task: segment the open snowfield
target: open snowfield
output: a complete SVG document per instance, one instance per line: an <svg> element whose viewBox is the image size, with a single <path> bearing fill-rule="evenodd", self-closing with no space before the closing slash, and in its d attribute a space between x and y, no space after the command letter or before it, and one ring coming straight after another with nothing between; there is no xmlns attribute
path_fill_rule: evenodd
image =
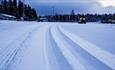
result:
<svg viewBox="0 0 115 70"><path fill-rule="evenodd" d="M109 24L80 24L74 24L70 23L66 24L61 23L39 22L32 22L6 21L0 20L0 70L115 70L115 25Z"/></svg>

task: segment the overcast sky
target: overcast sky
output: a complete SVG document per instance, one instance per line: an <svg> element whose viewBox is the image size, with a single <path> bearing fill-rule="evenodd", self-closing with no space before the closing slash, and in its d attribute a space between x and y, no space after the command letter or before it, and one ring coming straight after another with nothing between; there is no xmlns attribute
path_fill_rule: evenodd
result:
<svg viewBox="0 0 115 70"><path fill-rule="evenodd" d="M72 9L75 10L76 13L115 13L115 0L26 0L26 3L29 4L36 9L39 14L45 15L49 15L53 13L52 9L54 8L56 14L57 13L61 14L66 13L70 13Z"/></svg>

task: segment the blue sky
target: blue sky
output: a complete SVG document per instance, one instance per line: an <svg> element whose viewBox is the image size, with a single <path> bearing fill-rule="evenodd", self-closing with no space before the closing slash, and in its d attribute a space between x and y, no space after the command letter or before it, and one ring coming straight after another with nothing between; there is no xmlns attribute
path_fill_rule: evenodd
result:
<svg viewBox="0 0 115 70"><path fill-rule="evenodd" d="M31 0L26 0L26 3L31 5L31 6L35 8L40 15L51 15L53 12L53 7L55 11L54 12L58 14L62 14L66 13L64 14L70 13L72 9L75 10L75 13L80 13L80 14L84 13L82 14L89 13L102 13L100 14L105 13L114 13L115 11L115 0L33 0L29 1Z"/></svg>

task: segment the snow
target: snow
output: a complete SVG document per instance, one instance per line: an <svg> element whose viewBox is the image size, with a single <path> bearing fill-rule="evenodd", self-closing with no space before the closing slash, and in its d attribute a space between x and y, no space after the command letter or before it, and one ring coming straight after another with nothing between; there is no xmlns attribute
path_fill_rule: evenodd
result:
<svg viewBox="0 0 115 70"><path fill-rule="evenodd" d="M11 70L114 70L115 68L115 36L115 25L111 24L100 24L96 23L90 24L82 24L80 25L76 23L77 24L68 23L68 24L52 22L30 22L16 21L0 20L0 70L6 70L4 69Z"/></svg>

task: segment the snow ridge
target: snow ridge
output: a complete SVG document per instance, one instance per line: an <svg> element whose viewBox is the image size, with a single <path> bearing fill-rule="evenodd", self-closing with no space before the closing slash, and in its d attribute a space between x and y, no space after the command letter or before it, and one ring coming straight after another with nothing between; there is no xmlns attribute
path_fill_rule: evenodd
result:
<svg viewBox="0 0 115 70"><path fill-rule="evenodd" d="M80 46L80 47L86 51L88 51L86 52L93 56L100 61L107 65L113 69L115 69L115 62L114 64L115 60L114 57L115 59L115 55L112 54L100 48L99 48L95 45L83 39L76 35L72 34L72 33L65 30L60 27L61 28L59 28L62 33L69 38L75 43ZM96 50L98 51L95 51Z"/></svg>

